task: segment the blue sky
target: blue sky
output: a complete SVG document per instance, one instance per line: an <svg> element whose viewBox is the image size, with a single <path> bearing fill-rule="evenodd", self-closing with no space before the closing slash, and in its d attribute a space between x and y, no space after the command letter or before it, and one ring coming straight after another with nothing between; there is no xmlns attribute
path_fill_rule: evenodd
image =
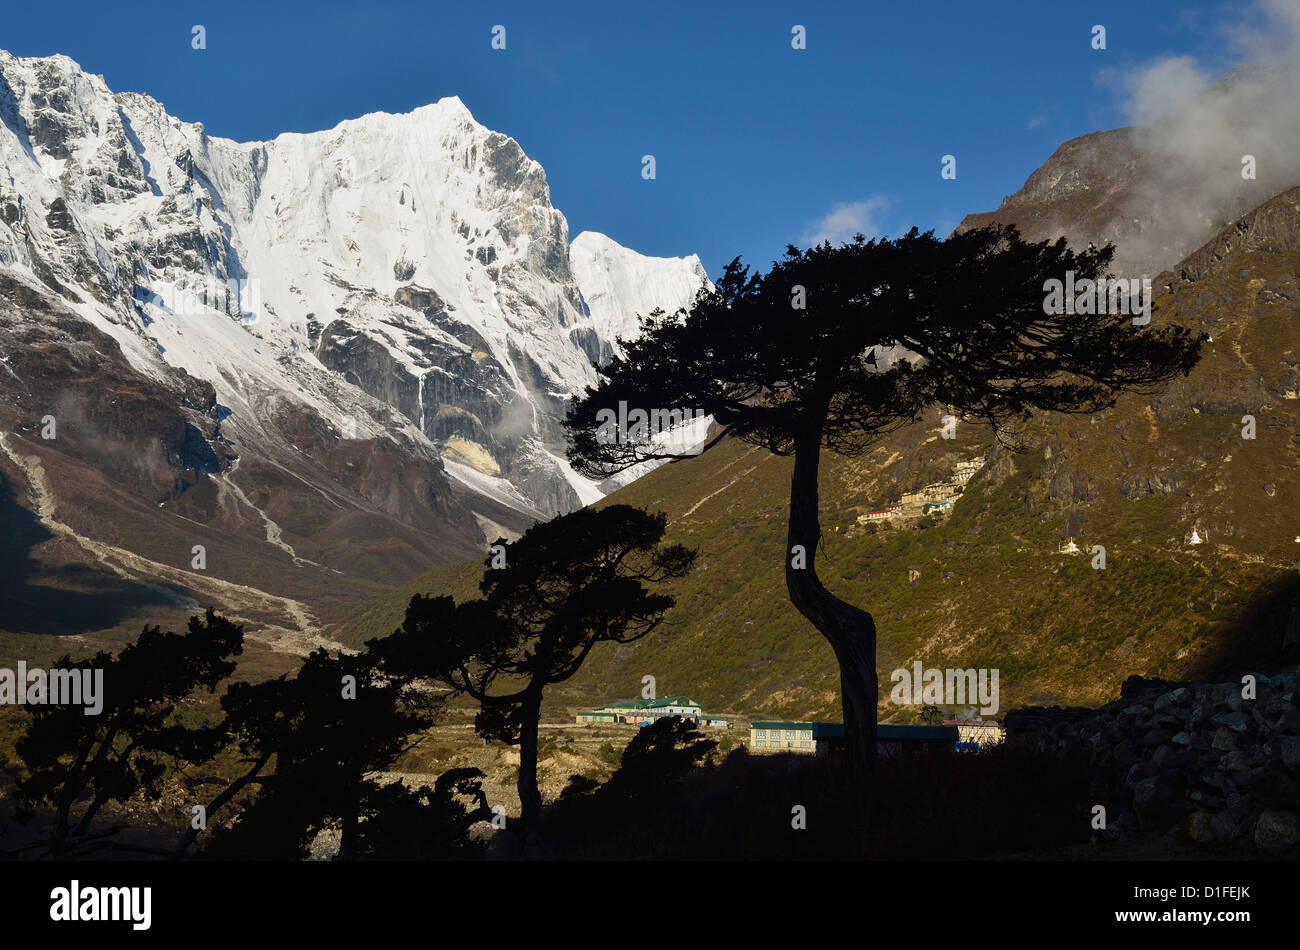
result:
<svg viewBox="0 0 1300 950"><path fill-rule="evenodd" d="M147 91L181 119L203 122L209 133L242 140L270 138L283 131L314 131L370 111L401 112L448 95L458 95L482 124L514 137L547 170L554 204L567 215L572 233L596 229L643 253L674 256L697 252L712 276L737 253L758 267L819 233L900 233L913 225L946 233L968 212L991 210L1069 137L1127 124L1124 77L1160 56L1189 55L1217 77L1234 63L1223 27L1242 19L1242 4L1097 1L1084 4L1024 2L747 3L478 3L320 2L288 10L278 3L232 1L223 3L9 4L0 27L0 47L22 57L65 52L119 91ZM1107 27L1107 50L1091 49L1092 25ZM957 157L957 179L939 177L944 154ZM192 25L206 27L207 49L191 49ZM655 155L656 179L641 179L641 158ZM492 27L506 27L506 50L491 49ZM807 49L793 50L791 29L806 27Z"/></svg>

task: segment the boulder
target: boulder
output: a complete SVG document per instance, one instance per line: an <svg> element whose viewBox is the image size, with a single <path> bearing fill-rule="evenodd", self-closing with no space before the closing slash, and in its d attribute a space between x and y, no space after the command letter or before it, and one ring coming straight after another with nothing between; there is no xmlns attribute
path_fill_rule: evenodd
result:
<svg viewBox="0 0 1300 950"><path fill-rule="evenodd" d="M1294 812L1272 809L1268 809L1261 813L1255 823L1253 836L1255 845L1263 852L1271 854L1280 854L1286 852L1300 844L1300 822Z"/></svg>
<svg viewBox="0 0 1300 950"><path fill-rule="evenodd" d="M1205 811L1193 811L1188 824L1188 835L1194 841L1200 844L1213 844L1218 840L1217 833L1214 825L1212 813Z"/></svg>
<svg viewBox="0 0 1300 950"><path fill-rule="evenodd" d="M1279 743L1282 763L1288 768L1294 770L1300 770L1300 737L1290 736L1284 736Z"/></svg>

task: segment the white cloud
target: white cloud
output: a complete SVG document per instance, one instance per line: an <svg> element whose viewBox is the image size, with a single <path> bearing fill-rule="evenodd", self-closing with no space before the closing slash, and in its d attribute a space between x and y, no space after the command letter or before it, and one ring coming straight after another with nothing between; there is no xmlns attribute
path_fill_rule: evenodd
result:
<svg viewBox="0 0 1300 950"><path fill-rule="evenodd" d="M1239 56L1251 60L1293 60L1300 57L1300 0L1258 0L1255 6L1255 16L1227 29L1229 44Z"/></svg>
<svg viewBox="0 0 1300 950"><path fill-rule="evenodd" d="M1124 78L1128 93L1127 113L1134 124L1146 124L1178 112L1189 106L1210 83L1210 77L1194 58L1187 56L1167 56L1141 67Z"/></svg>
<svg viewBox="0 0 1300 950"><path fill-rule="evenodd" d="M1128 203L1135 213L1146 210L1142 228L1128 231L1118 243L1122 267L1140 266L1153 273L1176 262L1217 229L1277 194L1300 183L1300 68L1300 0L1257 0L1251 6L1231 12L1232 22L1214 21L1205 28L1205 54L1197 57L1165 55L1136 65L1102 73L1101 79L1118 93L1126 119L1135 126L1129 139L1140 154L1141 173ZM1257 178L1241 177L1247 155L1252 158ZM1215 82L1231 66L1234 71Z"/></svg>
<svg viewBox="0 0 1300 950"><path fill-rule="evenodd" d="M1249 8L1239 11L1236 23L1215 25L1208 31L1222 51L1213 61L1189 56L1166 55L1125 71L1119 78L1125 97L1124 106L1129 122L1140 125L1204 108L1200 96L1226 66L1256 63L1281 63L1300 60L1300 0L1256 0ZM1252 76L1246 82L1261 83L1259 76ZM1268 81L1277 82L1280 77L1275 73ZM1270 116L1259 116L1258 121L1267 122ZM1106 70L1106 78L1113 79L1113 74ZM1230 110L1226 104L1220 110L1226 113Z"/></svg>
<svg viewBox="0 0 1300 950"><path fill-rule="evenodd" d="M860 201L836 204L820 219L807 225L801 237L803 243L807 246L819 244L825 240L837 245L849 241L859 232L870 238L884 233L879 218L888 211L892 203L891 199L883 195L875 195Z"/></svg>

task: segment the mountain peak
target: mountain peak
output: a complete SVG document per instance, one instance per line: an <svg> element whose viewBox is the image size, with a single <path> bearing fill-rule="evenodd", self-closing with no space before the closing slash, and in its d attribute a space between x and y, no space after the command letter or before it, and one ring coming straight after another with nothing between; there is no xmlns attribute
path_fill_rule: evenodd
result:
<svg viewBox="0 0 1300 950"><path fill-rule="evenodd" d="M598 256L570 248L567 220L552 204L544 170L513 138L480 125L457 96L448 96L403 114L370 113L315 133L285 133L265 142L243 143L205 135L202 124L181 122L144 93L113 94L100 80L89 82L69 57L20 60L0 57L0 162L9 182L0 186L0 265L24 272L86 311L140 372L157 374L164 365L210 383L229 411L221 431L248 460L278 438L255 409L271 399L336 431L347 425L360 438L403 440L445 466L491 522L503 525L502 506L527 519L567 511L601 494L568 468L560 422L571 398L596 379L594 364L610 357L617 336L636 332L635 314L684 306L707 279L697 259L647 258L601 237Z"/></svg>
<svg viewBox="0 0 1300 950"><path fill-rule="evenodd" d="M449 111L459 112L473 121L473 115L464 103L459 96L453 95L438 99L433 105Z"/></svg>
<svg viewBox="0 0 1300 950"><path fill-rule="evenodd" d="M1079 136L1062 144L1016 193L1005 197L996 211L966 215L958 231L993 223L1014 224L1032 241L1066 237L1075 248L1115 243L1114 272L1125 276L1154 275L1180 261L1218 231L1274 195L1300 184L1300 155L1291 145L1300 135L1300 65L1267 62L1239 68L1220 81L1176 101L1177 109L1165 115L1158 108L1172 101L1150 89L1135 111L1161 116L1143 124Z"/></svg>
<svg viewBox="0 0 1300 950"><path fill-rule="evenodd" d="M574 275L582 289L584 301L594 326L603 338L610 341L634 338L639 332L639 318L649 315L657 307L669 312L690 305L701 287L711 285L697 254L686 257L652 257L632 251L600 232L584 230L571 242L571 258Z"/></svg>

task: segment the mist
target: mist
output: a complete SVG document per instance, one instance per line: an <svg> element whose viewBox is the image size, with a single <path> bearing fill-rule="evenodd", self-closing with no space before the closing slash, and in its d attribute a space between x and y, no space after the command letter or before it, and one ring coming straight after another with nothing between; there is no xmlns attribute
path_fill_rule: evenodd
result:
<svg viewBox="0 0 1300 950"><path fill-rule="evenodd" d="M1243 23L1219 30L1230 72L1221 80L1223 63L1207 64L1186 56L1166 57L1142 65L1122 75L1126 117L1132 122L1131 143L1140 156L1140 172L1127 208L1137 220L1135 229L1116 222L1125 233L1116 260L1117 268L1153 274L1170 266L1211 238L1214 232L1279 193L1300 184L1300 0L1262 0L1247 13ZM1254 179L1246 177L1248 156L1253 157Z"/></svg>

